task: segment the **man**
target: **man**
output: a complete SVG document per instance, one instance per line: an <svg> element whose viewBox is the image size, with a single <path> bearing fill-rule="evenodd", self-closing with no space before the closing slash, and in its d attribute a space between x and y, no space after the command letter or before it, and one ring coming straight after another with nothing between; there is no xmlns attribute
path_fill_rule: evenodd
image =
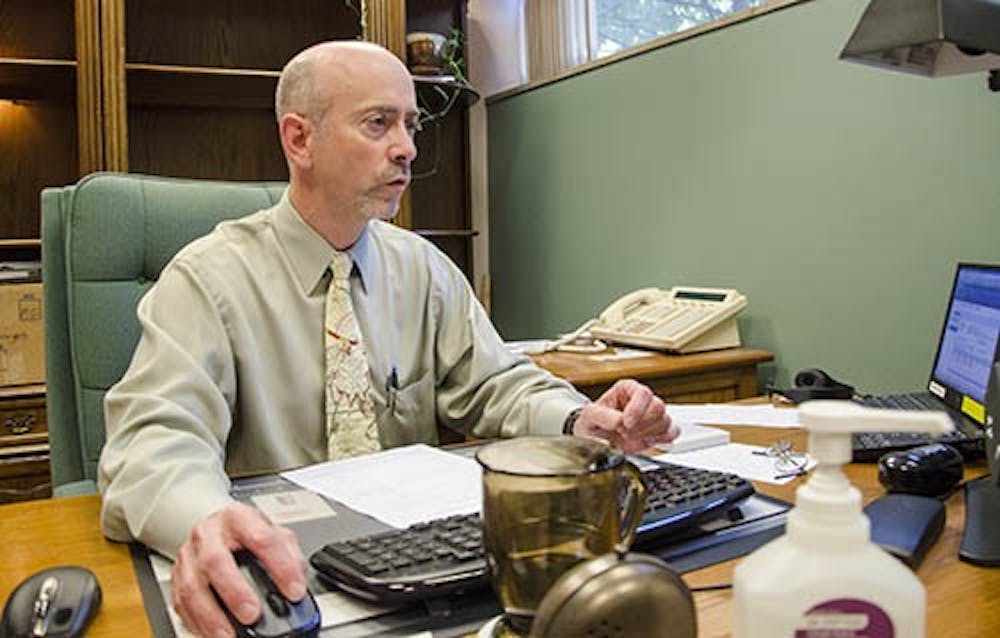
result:
<svg viewBox="0 0 1000 638"><path fill-rule="evenodd" d="M438 420L479 437L572 433L602 437L631 452L675 437L662 401L635 381L619 382L592 405L568 385L506 350L459 270L430 243L388 223L410 179L418 114L412 81L405 67L384 48L362 42L327 42L302 51L284 68L275 97L279 134L290 172L289 188L278 206L221 225L177 254L137 310L143 333L128 372L106 397L108 437L99 466L103 533L117 541L138 540L176 560L172 578L174 606L189 629L205 635L231 635L230 625L212 595L212 588L240 621L250 623L259 615L259 602L238 574L231 552L244 547L257 556L288 598L299 600L305 592L305 562L293 534L228 496L228 474L280 470L376 449L417 442L435 443ZM331 323L329 315L350 319L345 329ZM359 364L369 372L337 376Z"/></svg>

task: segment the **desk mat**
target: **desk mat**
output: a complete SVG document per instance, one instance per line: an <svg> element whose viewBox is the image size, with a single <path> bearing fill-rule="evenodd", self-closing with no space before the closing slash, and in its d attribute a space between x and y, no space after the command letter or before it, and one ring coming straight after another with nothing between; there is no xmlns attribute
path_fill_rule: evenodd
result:
<svg viewBox="0 0 1000 638"><path fill-rule="evenodd" d="M789 503L759 494L755 494L731 508L725 513L694 528L684 538L633 548L638 551L659 556L681 574L744 555L783 533ZM320 635L350 638L354 636L412 636L417 633L435 638L450 638L473 633L501 610L488 588L476 594L416 603L363 619L323 628ZM169 567L165 560L152 554L143 545L133 544L130 548L135 571L154 636L168 638L182 638L186 635L174 623L176 619L170 607ZM330 508L330 515L281 522L297 534L304 553L307 557L326 543L389 529L386 524L327 499L323 499ZM303 490L280 476L272 475L234 481L232 493L237 500L255 505L273 497ZM309 588L318 597L331 591L309 566Z"/></svg>

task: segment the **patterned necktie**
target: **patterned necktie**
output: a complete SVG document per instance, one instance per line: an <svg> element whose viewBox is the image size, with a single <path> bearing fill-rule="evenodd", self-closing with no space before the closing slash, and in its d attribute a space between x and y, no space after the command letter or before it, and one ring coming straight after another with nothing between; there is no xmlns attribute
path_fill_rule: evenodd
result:
<svg viewBox="0 0 1000 638"><path fill-rule="evenodd" d="M340 459L380 450L380 446L371 389L371 379L364 346L357 324L350 295L350 276L352 261L346 253L335 252L332 264L333 277L327 291L325 321L326 382L326 429L329 460Z"/></svg>

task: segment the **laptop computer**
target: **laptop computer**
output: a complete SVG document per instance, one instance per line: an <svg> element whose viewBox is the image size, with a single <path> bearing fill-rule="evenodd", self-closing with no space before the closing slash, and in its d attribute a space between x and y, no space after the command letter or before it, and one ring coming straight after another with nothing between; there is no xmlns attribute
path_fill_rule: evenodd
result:
<svg viewBox="0 0 1000 638"><path fill-rule="evenodd" d="M955 432L939 437L907 433L859 433L854 436L853 456L855 461L875 461L883 453L940 440L954 446L968 459L982 455L982 429L986 421L985 395L993 364L1000 359L998 339L1000 332L1000 265L960 263L957 268L926 392L879 396L861 395L854 400L868 406L899 409L940 410L948 412L956 426Z"/></svg>

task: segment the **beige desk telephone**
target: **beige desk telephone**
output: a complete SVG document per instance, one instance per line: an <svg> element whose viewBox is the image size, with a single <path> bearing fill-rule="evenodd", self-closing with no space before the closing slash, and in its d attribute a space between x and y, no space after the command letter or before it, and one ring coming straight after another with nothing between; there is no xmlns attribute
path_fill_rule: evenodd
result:
<svg viewBox="0 0 1000 638"><path fill-rule="evenodd" d="M667 290L652 288L641 289L628 294L611 304L589 328L590 334L599 339L637 346L682 353L737 347L741 344L735 317L747 304L746 297L734 289L725 289L677 286Z"/></svg>

